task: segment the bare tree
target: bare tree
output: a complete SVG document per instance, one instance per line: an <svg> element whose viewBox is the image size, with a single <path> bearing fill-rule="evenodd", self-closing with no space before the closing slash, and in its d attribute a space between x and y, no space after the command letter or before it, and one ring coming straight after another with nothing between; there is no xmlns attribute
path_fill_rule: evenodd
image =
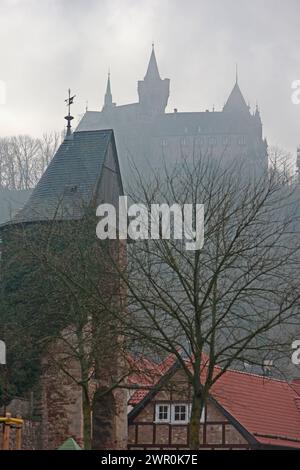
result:
<svg viewBox="0 0 300 470"><path fill-rule="evenodd" d="M132 367L127 354L128 344L125 346L120 325L116 323L106 306L113 304L113 311L124 308L124 299L120 289L120 280L115 277L113 271L107 263L110 259L103 256L104 251L98 247L94 231L96 217L87 215L82 221L61 221L54 218L45 224L41 223L34 226L16 226L10 231L9 242L4 236L6 249L2 260L3 296L7 305L2 309L1 336L8 339L14 336L26 338L26 345L22 344L22 354L25 362L29 356L36 362L41 362L45 374L50 377L65 376L82 392L83 435L85 449L90 449L92 445L92 410L97 399L97 406L118 387L126 387L126 378ZM20 281L14 287L14 281L17 277ZM98 302L100 297L105 297L105 301ZM41 372L37 370L36 382ZM21 369L22 357L18 364ZM28 384L32 387L32 381Z"/></svg>
<svg viewBox="0 0 300 470"><path fill-rule="evenodd" d="M122 321L125 334L136 337L137 343L147 345L152 352L164 354L174 354L185 373L193 391L190 425L190 449L199 448L199 432L201 412L213 385L229 367L238 366L245 363L262 365L265 358L275 358L289 350L291 344L285 329L291 323L296 322L300 294L298 282L299 272L299 226L294 202L293 189L272 174L254 175L236 162L225 169L219 164L203 157L194 161L182 160L164 171L155 173L151 179L137 175L137 184L131 195L132 201L144 204L150 213L152 204L201 204L205 206L205 239L203 249L194 251L186 250L185 241L170 239L141 239L129 244L127 271L120 273L128 291L128 315L118 319ZM141 232L145 233L145 227L140 227Z"/></svg>
<svg viewBox="0 0 300 470"><path fill-rule="evenodd" d="M60 135L56 132L46 133L39 139L26 135L22 135L4 138L0 139L0 188L13 189L19 190L24 189L29 189L34 187L47 167L50 161L57 149L60 142Z"/></svg>
<svg viewBox="0 0 300 470"><path fill-rule="evenodd" d="M280 178L282 183L291 183L295 174L295 163L293 160L292 155L288 152L282 149L277 146L270 146L268 149L269 171L276 175Z"/></svg>

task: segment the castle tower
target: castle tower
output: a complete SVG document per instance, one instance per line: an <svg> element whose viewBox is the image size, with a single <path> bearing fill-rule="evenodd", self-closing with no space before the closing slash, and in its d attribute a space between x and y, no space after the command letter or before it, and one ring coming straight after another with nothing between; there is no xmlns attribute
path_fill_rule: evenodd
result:
<svg viewBox="0 0 300 470"><path fill-rule="evenodd" d="M39 448L51 450L55 449L71 436L82 446L86 440L86 448L105 449L125 449L127 442L127 393L125 389L116 390L114 378L124 376L124 366L119 356L120 338L116 336L110 322L101 321L101 315L106 315L104 305L85 310L84 301L75 304L63 286L62 278L57 280L62 289L53 289L50 295L47 288L57 277L44 269L45 277L41 278L41 265L38 253L43 253L49 242L48 233L54 234L52 260L59 259L68 276L70 271L86 278L88 271L93 285L98 285L107 306L113 301L114 308L123 309L125 298L119 281L112 271L115 262L122 268L126 258L126 244L112 241L109 249L115 253L113 262L101 241L94 242L96 222L93 215L101 202L115 205L123 189L113 130L97 130L88 132L75 132L63 141L22 210L17 213L12 221L8 221L1 234L3 238L3 260L11 265L12 245L18 253L18 274L20 281L20 297L24 289L31 292L32 303L21 310L28 319L32 314L36 320L35 324L40 336L47 335L47 347L35 353L40 357L34 356L40 365L32 393L32 408L39 411ZM85 258L84 266L76 253L76 243L84 247L85 255L91 247L91 257ZM34 247L33 257L25 259L22 254L26 252L25 240ZM5 268L5 282L10 285L12 276L16 275L15 271L8 272ZM28 271L32 276L28 289L24 287ZM100 350L100 344L109 337L109 342ZM75 296L83 298L80 288ZM38 298L30 290L33 285ZM44 298L45 303L42 308L40 298ZM86 364L84 373L82 358ZM68 264L72 258L73 268ZM80 344L84 345L84 352Z"/></svg>
<svg viewBox="0 0 300 470"><path fill-rule="evenodd" d="M138 81L138 87L139 103L142 109L145 114L160 114L164 113L168 101L169 95L170 79L161 79L158 68L154 49L154 45L152 45L152 50L146 74L143 81Z"/></svg>

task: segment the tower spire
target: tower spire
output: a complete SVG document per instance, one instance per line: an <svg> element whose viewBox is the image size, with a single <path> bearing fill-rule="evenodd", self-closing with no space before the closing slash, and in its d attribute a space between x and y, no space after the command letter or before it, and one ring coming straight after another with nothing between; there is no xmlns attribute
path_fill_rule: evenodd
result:
<svg viewBox="0 0 300 470"><path fill-rule="evenodd" d="M111 107L113 103L112 98L111 88L110 75L110 68L108 71L107 83L105 96L104 101L104 108Z"/></svg>
<svg viewBox="0 0 300 470"><path fill-rule="evenodd" d="M111 86L110 75L111 77L110 69L108 69L108 73L107 80L106 90L104 98L104 104L102 110L103 111L111 110L116 105L113 101L111 90Z"/></svg>
<svg viewBox="0 0 300 470"><path fill-rule="evenodd" d="M152 49L150 58L146 74L144 78L146 80L153 80L153 81L157 80L161 80L161 79L158 68L155 53L154 46L154 42L152 42Z"/></svg>
<svg viewBox="0 0 300 470"><path fill-rule="evenodd" d="M238 84L238 65L236 62L236 78L235 83Z"/></svg>
<svg viewBox="0 0 300 470"><path fill-rule="evenodd" d="M143 80L138 81L138 91L140 108L142 113L146 115L152 115L164 113L168 102L170 79L161 79L158 69L154 47L154 43L152 43L152 48L149 62L146 74Z"/></svg>
<svg viewBox="0 0 300 470"><path fill-rule="evenodd" d="M68 92L68 97L65 101L67 105L68 109L68 115L63 118L67 120L67 130L66 137L67 137L71 136L72 132L71 127L71 122L74 118L75 117L71 116L70 110L71 112L71 106L73 103L76 95L71 96L71 91L69 87Z"/></svg>
<svg viewBox="0 0 300 470"><path fill-rule="evenodd" d="M245 112L249 113L249 106L247 105L245 100L242 94L239 86L237 81L236 82L223 108L223 111L237 112L238 113ZM237 80L237 76L236 75L236 80Z"/></svg>

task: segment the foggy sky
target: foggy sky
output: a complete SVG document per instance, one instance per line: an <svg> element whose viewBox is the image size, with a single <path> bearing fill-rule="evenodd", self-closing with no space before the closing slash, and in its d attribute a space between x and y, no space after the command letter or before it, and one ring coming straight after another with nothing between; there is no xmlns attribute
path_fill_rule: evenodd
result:
<svg viewBox="0 0 300 470"><path fill-rule="evenodd" d="M291 82L300 79L300 0L172 0L0 0L0 80L5 81L7 88L7 103L0 106L0 136L23 133L39 136L46 131L63 129L65 110L64 100L69 86L77 96L73 111L77 122L88 100L90 110L101 110L108 69L110 66L113 100L119 104L137 101L137 80L144 78L153 40L161 77L171 79L171 92L168 107L169 112L176 107L180 111L202 111L206 109L221 109L234 84L236 62L239 70L239 83L246 100L254 107L257 101L261 111L264 133L270 144L275 144L294 153L300 141L300 106L291 103Z"/></svg>

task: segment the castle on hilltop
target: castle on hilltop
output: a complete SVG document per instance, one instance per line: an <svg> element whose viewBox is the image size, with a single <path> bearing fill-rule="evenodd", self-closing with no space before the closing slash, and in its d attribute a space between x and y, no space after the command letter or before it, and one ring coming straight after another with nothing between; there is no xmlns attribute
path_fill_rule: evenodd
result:
<svg viewBox="0 0 300 470"><path fill-rule="evenodd" d="M112 128L115 133L122 172L126 182L129 171L128 161L132 161L139 166L146 162L150 163L152 167L159 163L163 158L175 161L182 156L201 154L221 158L240 158L249 165L262 169L266 169L268 165L267 152L267 143L262 134L262 123L258 106L252 113L243 96L239 86L237 74L234 86L224 106L221 111L185 112L180 112L176 109L171 113L166 113L170 87L170 79L161 79L154 50L152 45L152 51L144 80L138 81L138 102L124 105L118 105L113 102L110 74L108 74L107 85L102 109L98 111L86 111L78 126L76 131L98 130Z"/></svg>

